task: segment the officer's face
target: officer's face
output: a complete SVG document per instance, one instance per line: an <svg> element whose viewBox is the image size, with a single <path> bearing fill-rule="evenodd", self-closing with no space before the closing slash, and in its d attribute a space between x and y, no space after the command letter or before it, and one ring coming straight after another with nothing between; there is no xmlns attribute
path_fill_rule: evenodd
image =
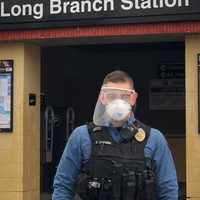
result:
<svg viewBox="0 0 200 200"><path fill-rule="evenodd" d="M126 101L132 106L134 106L136 102L137 97L137 93L135 92L125 91L128 90L132 90L132 88L129 82L119 82L117 83L109 82L104 86L112 88L116 88L116 90L106 91L102 92L101 97L101 101L104 105L108 104L111 100L117 99L121 99ZM118 88L122 89L121 92L118 93L116 92ZM125 89L124 91L122 90Z"/></svg>

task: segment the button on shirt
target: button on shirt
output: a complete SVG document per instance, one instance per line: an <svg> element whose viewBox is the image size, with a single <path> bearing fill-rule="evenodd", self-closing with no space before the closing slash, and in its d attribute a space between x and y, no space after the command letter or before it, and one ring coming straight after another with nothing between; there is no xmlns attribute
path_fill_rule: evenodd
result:
<svg viewBox="0 0 200 200"><path fill-rule="evenodd" d="M72 200L75 194L75 184L79 175L82 163L87 162L90 157L91 151L91 141L86 124L75 129L69 138L68 142L63 153L59 164L57 170L54 180L54 185L53 200ZM156 176L156 200L178 200L178 189L176 172L172 156L167 143L164 137L160 131L156 129L151 128L149 137L146 145L144 149L144 153L145 157L151 158L153 162L153 170ZM115 142L120 142L120 133L117 129L113 128L108 128L109 132Z"/></svg>

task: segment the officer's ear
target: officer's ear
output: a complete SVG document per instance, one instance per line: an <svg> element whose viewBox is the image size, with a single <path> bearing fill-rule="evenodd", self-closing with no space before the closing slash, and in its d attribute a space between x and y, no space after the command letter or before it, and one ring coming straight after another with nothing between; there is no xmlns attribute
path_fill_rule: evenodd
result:
<svg viewBox="0 0 200 200"><path fill-rule="evenodd" d="M107 99L105 92L101 91L99 97L99 99L103 105L106 105L108 100Z"/></svg>
<svg viewBox="0 0 200 200"><path fill-rule="evenodd" d="M135 113L137 105L137 104L136 102L132 108L133 113Z"/></svg>
<svg viewBox="0 0 200 200"><path fill-rule="evenodd" d="M136 102L138 96L137 92L135 92L131 94L130 98L130 102L131 106L133 106L137 103Z"/></svg>

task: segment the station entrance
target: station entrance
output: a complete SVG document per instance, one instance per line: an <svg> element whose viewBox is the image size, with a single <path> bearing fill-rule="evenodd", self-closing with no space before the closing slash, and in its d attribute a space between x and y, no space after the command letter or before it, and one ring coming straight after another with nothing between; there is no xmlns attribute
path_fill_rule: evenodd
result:
<svg viewBox="0 0 200 200"><path fill-rule="evenodd" d="M41 193L44 197L47 193L47 198L40 198L43 200L49 199L53 189L53 179L61 156L69 136L74 128L92 120L93 113L103 79L106 74L114 70L123 70L129 73L134 79L135 88L139 95L135 111L135 117L144 123L160 130L165 136L168 142L173 155L177 172L182 195L185 193L186 172L185 143L185 78L185 49L184 42L156 42L152 43L137 43L85 45L59 46L42 46L41 69L41 160L40 164L41 174Z"/></svg>

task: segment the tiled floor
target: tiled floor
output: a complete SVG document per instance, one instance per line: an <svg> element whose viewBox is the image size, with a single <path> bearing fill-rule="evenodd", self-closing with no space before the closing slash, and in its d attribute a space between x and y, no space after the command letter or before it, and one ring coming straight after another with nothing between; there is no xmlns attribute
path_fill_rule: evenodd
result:
<svg viewBox="0 0 200 200"><path fill-rule="evenodd" d="M40 200L52 200L51 195L51 194L46 193L42 193L41 196ZM80 197L76 196L75 196L73 200L81 200Z"/></svg>
<svg viewBox="0 0 200 200"><path fill-rule="evenodd" d="M41 196L40 200L51 200L51 194L46 193L42 193Z"/></svg>

